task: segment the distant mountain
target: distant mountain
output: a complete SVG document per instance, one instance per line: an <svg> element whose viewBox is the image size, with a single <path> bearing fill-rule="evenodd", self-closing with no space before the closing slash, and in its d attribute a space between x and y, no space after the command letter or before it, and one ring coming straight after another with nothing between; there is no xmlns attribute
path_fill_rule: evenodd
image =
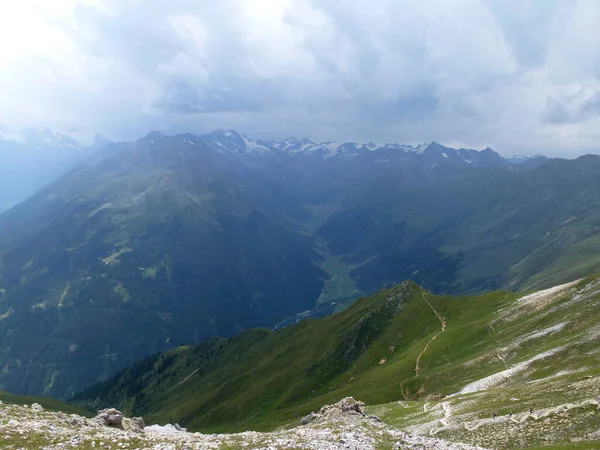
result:
<svg viewBox="0 0 600 450"><path fill-rule="evenodd" d="M28 129L16 131L0 125L0 212L25 199L36 191L57 178L70 168L79 163L98 149L109 143L107 139L99 135L92 146L83 146L67 136L44 129Z"/></svg>
<svg viewBox="0 0 600 450"><path fill-rule="evenodd" d="M435 143L417 146L394 144L321 143L292 139L279 142L260 142L228 129L202 136L187 134L167 136L155 131L134 143L109 144L61 177L0 217L0 386L16 393L46 394L64 397L110 375L140 357L185 343L201 342L212 336L228 336L252 327L270 327L345 309L359 296L411 279L437 293L478 292L503 288L520 289L550 285L600 270L600 260L592 256L599 243L597 224L600 217L600 157L588 156L573 160L546 160L539 164L515 164L491 150L454 149Z"/></svg>
<svg viewBox="0 0 600 450"><path fill-rule="evenodd" d="M187 341L200 341L212 335L228 335L250 327L275 324L283 318L313 306L321 290L324 273L314 262L320 258L313 248L314 239L287 216L285 207L274 209L271 188L259 169L238 173L241 167L211 155L209 145L192 136L167 137L152 133L126 148L118 148L111 156L69 172L66 176L0 216L0 348L0 366L4 367L2 384L14 391L64 395L114 371L139 356Z"/></svg>
<svg viewBox="0 0 600 450"><path fill-rule="evenodd" d="M600 442L597 429L600 342L597 338L600 308L600 283L597 276L525 295L501 291L474 297L436 296L409 281L361 299L344 312L318 320L306 321L275 332L263 329L248 330L229 339L212 339L199 345L185 346L146 358L106 381L76 396L75 403L93 409L109 406L121 407L129 414L142 415L150 422L176 422L201 433L284 428L311 420L310 412L350 395L365 400L367 412L410 432L493 448L571 448L574 426L577 430L577 444L596 448Z"/></svg>

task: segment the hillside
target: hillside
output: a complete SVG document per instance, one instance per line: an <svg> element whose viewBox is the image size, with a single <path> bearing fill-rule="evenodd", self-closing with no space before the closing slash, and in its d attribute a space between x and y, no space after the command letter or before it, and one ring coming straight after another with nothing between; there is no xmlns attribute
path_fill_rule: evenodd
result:
<svg viewBox="0 0 600 450"><path fill-rule="evenodd" d="M23 396L15 395L5 391L0 391L0 405L27 406L34 404L38 404L45 410L52 412L59 412L69 414L77 414L86 417L91 417L92 413L85 409L48 397Z"/></svg>
<svg viewBox="0 0 600 450"><path fill-rule="evenodd" d="M359 297L410 278L434 293L472 293L502 289L518 290L551 286L600 270L597 256L600 185L596 174L600 167L600 157L588 156L573 160L534 158L515 163L490 150L453 149L433 143L416 147L394 144L379 146L301 141L260 142L233 131L220 130L204 136L189 135L167 136L154 132L132 144L113 144L0 217L0 386L15 393L67 397L147 355L214 336L228 337L251 327L280 327L307 317L318 317L342 310Z"/></svg>
<svg viewBox="0 0 600 450"><path fill-rule="evenodd" d="M371 411L390 423L415 433L497 448L533 447L551 444L585 443L599 445L597 408L600 393L599 336L600 280L595 276L526 295L499 291L475 297L434 296L411 281L361 299L343 312L322 319L310 320L273 332L261 329L246 331L230 339L214 339L197 346L184 346L146 359L75 397L75 403L94 409L110 405L159 423L177 421L192 429L205 431L266 430L296 422L309 412L347 396L363 399Z"/></svg>
<svg viewBox="0 0 600 450"><path fill-rule="evenodd" d="M213 159L209 152L189 151L193 145L174 138L155 145L152 134L135 145L92 164L73 171L33 197L0 216L0 384L13 392L67 396L139 358L187 342L200 342L213 335L227 336L251 327L272 325L296 312L311 308L320 292L325 274L313 262L319 258L312 246L315 238L302 232L284 212L272 208L261 192L269 186L255 184L260 173L242 179L234 167Z"/></svg>

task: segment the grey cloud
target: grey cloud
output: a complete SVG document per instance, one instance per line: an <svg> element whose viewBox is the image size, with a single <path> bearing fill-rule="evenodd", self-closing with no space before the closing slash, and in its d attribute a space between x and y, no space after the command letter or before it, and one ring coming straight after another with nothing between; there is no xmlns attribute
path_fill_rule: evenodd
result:
<svg viewBox="0 0 600 450"><path fill-rule="evenodd" d="M569 124L578 123L594 119L600 117L600 92L596 92L583 98L577 95L568 96L560 100L556 98L550 99L542 117L548 122L556 124Z"/></svg>
<svg viewBox="0 0 600 450"><path fill-rule="evenodd" d="M498 23L503 37L512 50L514 56L523 67L540 67L545 63L551 42L551 35L558 31L565 14L568 13L568 3L555 0L535 1L527 0L515 2L509 2L501 0L488 0L488 4L493 12Z"/></svg>
<svg viewBox="0 0 600 450"><path fill-rule="evenodd" d="M542 115L543 118L546 122L554 124L561 124L568 123L572 121L572 117L566 107L564 103L554 98L548 100L548 103L546 108Z"/></svg>
<svg viewBox="0 0 600 450"><path fill-rule="evenodd" d="M571 99L573 92L600 91L597 68L588 60L594 49L597 8L590 2L467 0L413 2L406 0L256 0L250 5L240 0L206 1L100 0L103 10L79 5L72 15L55 23L74 44L72 55L54 59L33 55L14 64L14 75L0 73L0 94L5 99L0 118L13 117L97 132L116 138L135 138L149 130L205 132L212 128L237 128L260 139L296 135L316 139L424 142L432 139L469 146L491 146L505 152L537 153L542 148L572 154L593 146L600 102L591 95Z"/></svg>

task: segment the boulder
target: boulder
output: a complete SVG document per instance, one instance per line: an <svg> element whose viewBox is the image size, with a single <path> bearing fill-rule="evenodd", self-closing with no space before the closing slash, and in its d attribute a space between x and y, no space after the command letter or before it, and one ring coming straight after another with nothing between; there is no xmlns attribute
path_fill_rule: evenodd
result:
<svg viewBox="0 0 600 450"><path fill-rule="evenodd" d="M138 432L138 433L143 431L145 427L145 423L143 418L139 417L135 417L133 418L129 418L131 419L125 418L123 421L123 427L124 429L129 431Z"/></svg>
<svg viewBox="0 0 600 450"><path fill-rule="evenodd" d="M65 417L61 417L61 419L65 421L64 422L76 427L81 427L88 426L88 422L86 418L75 414L71 414L70 416Z"/></svg>
<svg viewBox="0 0 600 450"><path fill-rule="evenodd" d="M31 409L36 412L40 412L44 411L44 409L40 404L36 403L35 403L31 405Z"/></svg>
<svg viewBox="0 0 600 450"><path fill-rule="evenodd" d="M319 414L313 412L308 415L302 418L301 421L302 425L307 425L320 417Z"/></svg>
<svg viewBox="0 0 600 450"><path fill-rule="evenodd" d="M351 397L346 397L339 402L333 405L326 405L322 407L318 414L322 416L338 416L344 414L356 414L364 416L365 414L365 405L362 401L358 401Z"/></svg>
<svg viewBox="0 0 600 450"><path fill-rule="evenodd" d="M98 411L97 415L94 419L104 426L122 428L123 416L121 412L114 408L109 408Z"/></svg>
<svg viewBox="0 0 600 450"><path fill-rule="evenodd" d="M143 418L141 417L135 417L130 420L141 430L143 430L145 427L145 423Z"/></svg>
<svg viewBox="0 0 600 450"><path fill-rule="evenodd" d="M301 423L304 425L324 419L338 418L347 415L352 415L362 417L366 417L365 412L365 405L362 401L358 401L351 397L346 397L336 404L323 406L318 412L313 412L301 419Z"/></svg>

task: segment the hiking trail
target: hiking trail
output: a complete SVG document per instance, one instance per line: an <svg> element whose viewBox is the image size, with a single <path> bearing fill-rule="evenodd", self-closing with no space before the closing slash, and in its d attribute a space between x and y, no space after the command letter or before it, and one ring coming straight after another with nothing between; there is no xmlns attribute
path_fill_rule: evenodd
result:
<svg viewBox="0 0 600 450"><path fill-rule="evenodd" d="M446 326L446 319L442 316L436 311L423 293L422 292L422 297L437 317L441 324L441 331L435 334L427 343L424 348L418 356L416 362L415 368L415 372L417 376L420 374L420 368L419 364L421 359L423 355L426 351L429 345L441 334L445 332Z"/></svg>

